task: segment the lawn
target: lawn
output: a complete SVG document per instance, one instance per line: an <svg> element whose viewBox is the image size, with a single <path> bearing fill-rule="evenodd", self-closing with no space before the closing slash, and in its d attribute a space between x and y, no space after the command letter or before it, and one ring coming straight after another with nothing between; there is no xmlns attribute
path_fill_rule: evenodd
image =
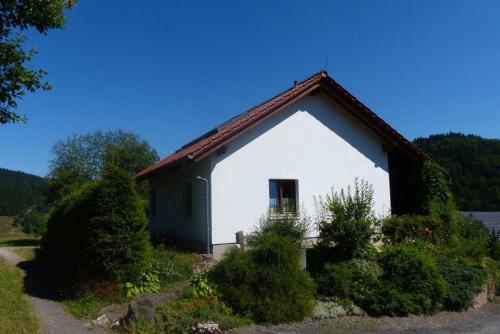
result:
<svg viewBox="0 0 500 334"><path fill-rule="evenodd" d="M23 288L22 277L20 271L14 267L10 266L0 259L0 333L36 333L38 330L38 322L26 298L23 294Z"/></svg>
<svg viewBox="0 0 500 334"><path fill-rule="evenodd" d="M40 243L40 238L33 236L25 234L5 234L1 235L0 233L0 247L5 247L28 246L38 246Z"/></svg>
<svg viewBox="0 0 500 334"><path fill-rule="evenodd" d="M14 220L14 218L9 216L0 216L0 234L8 233L12 231L15 227L12 224Z"/></svg>
<svg viewBox="0 0 500 334"><path fill-rule="evenodd" d="M15 249L15 253L27 261L30 261L35 259L35 249L33 248L18 248L20 249Z"/></svg>
<svg viewBox="0 0 500 334"><path fill-rule="evenodd" d="M0 247L28 246L38 246L40 242L40 238L39 237L27 234L20 231L19 227L12 225L13 219L12 217L0 216Z"/></svg>
<svg viewBox="0 0 500 334"><path fill-rule="evenodd" d="M122 300L114 300L112 301L100 298L94 294L90 293L82 296L78 298L63 300L62 302L67 309L71 314L77 318L82 319L93 319L97 318L100 314L100 310L106 306L111 304L115 302L119 302Z"/></svg>

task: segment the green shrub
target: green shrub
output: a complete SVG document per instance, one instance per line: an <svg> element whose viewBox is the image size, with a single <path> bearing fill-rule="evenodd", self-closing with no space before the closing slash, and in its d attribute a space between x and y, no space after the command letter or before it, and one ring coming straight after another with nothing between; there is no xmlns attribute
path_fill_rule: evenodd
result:
<svg viewBox="0 0 500 334"><path fill-rule="evenodd" d="M299 245L300 245L306 236L309 229L310 223L307 217L298 217L292 214L287 214L273 215L269 213L269 214L261 219L257 227L255 232L247 236L246 240L249 245L256 246L263 235L268 233L272 233L285 238Z"/></svg>
<svg viewBox="0 0 500 334"><path fill-rule="evenodd" d="M423 308L428 301L426 297L420 294L416 294L409 292L404 292L397 288L388 285L384 285L381 283L377 288L373 290L373 294L369 298L369 303L363 307L369 313L375 315L406 316L409 314L420 314L424 313Z"/></svg>
<svg viewBox="0 0 500 334"><path fill-rule="evenodd" d="M465 310L472 305L474 293L481 291L487 277L485 269L478 265L468 265L463 260L440 256L438 260L439 271L447 283L443 301L443 305L446 310L459 311Z"/></svg>
<svg viewBox="0 0 500 334"><path fill-rule="evenodd" d="M422 164L418 178L417 196L416 200L418 209L415 213L437 217L443 220L445 224L445 235L448 241L452 240L457 236L458 230L457 224L458 212L453 196L449 188L449 179L441 167L431 160L427 160Z"/></svg>
<svg viewBox="0 0 500 334"><path fill-rule="evenodd" d="M299 247L287 239L271 234L266 234L261 239L258 246L244 253L235 248L209 272L209 278L216 286L222 300L234 310L241 314L249 314L256 322L273 323L279 323L291 321L299 321L311 314L314 303L314 284L308 274L299 267Z"/></svg>
<svg viewBox="0 0 500 334"><path fill-rule="evenodd" d="M42 243L42 257L45 261L53 279L63 287L70 291L87 282L106 281L121 283L130 282L138 283L151 264L151 247L146 229L147 221L134 188L134 181L124 172L112 167L107 167L101 181L87 184L80 189L69 194L53 209L48 221L46 234Z"/></svg>
<svg viewBox="0 0 500 334"><path fill-rule="evenodd" d="M333 262L334 260L338 258L335 253L335 250L331 247L325 247L321 245L317 245L312 248L306 249L306 262L307 270L313 278L315 278L324 273L324 268L325 264Z"/></svg>
<svg viewBox="0 0 500 334"><path fill-rule="evenodd" d="M455 238L449 238L447 245L443 245L439 250L440 254L446 255L452 258L464 258L474 262L480 262L482 258L489 255L488 242L488 233L481 221L473 219L471 216L459 215L457 221L457 230L458 232Z"/></svg>
<svg viewBox="0 0 500 334"><path fill-rule="evenodd" d="M458 237L467 240L471 240L486 241L488 238L488 231L482 221L475 219L469 214L462 214L458 216L457 225L458 233Z"/></svg>
<svg viewBox="0 0 500 334"><path fill-rule="evenodd" d="M213 286L212 282L209 281L208 276L208 271L204 270L197 274L192 277L190 286L194 295L203 297L206 296L216 296L216 290Z"/></svg>
<svg viewBox="0 0 500 334"><path fill-rule="evenodd" d="M160 284L163 289L172 283L188 279L193 275L193 267L197 260L196 255L192 254L183 253L165 248L160 246L154 248L153 253L153 268L158 274L160 280Z"/></svg>
<svg viewBox="0 0 500 334"><path fill-rule="evenodd" d="M157 321L156 326L158 329L157 333L185 334L189 334L193 333L193 327L200 323L207 323L212 322L218 324L221 330L226 330L251 323L248 319L236 316L231 313L230 309L220 302L215 296L204 297L182 298L159 307L157 314Z"/></svg>
<svg viewBox="0 0 500 334"><path fill-rule="evenodd" d="M96 183L87 183L77 190L69 194L56 204L49 217L47 224L47 230L42 240L41 249L37 256L40 256L51 277L51 282L59 288L64 289L70 292L74 290L82 284L89 278L86 270L89 266L86 248L88 244L88 223L90 219L94 214L94 209L91 199L96 187Z"/></svg>
<svg viewBox="0 0 500 334"><path fill-rule="evenodd" d="M366 298L364 307L370 312L376 314L398 315L417 314L428 314L436 311L440 306L445 289L446 283L440 274L434 259L422 249L408 245L398 245L389 247L382 252L380 256L379 263L383 271L379 286L373 290L372 294Z"/></svg>
<svg viewBox="0 0 500 334"><path fill-rule="evenodd" d="M91 262L91 269L94 275L103 279L118 282L133 282L141 278L151 264L151 255L152 249L149 239L149 235L147 229L147 220L136 191L133 179L123 170L110 166L105 169L102 179L96 187L93 200L95 215L89 220L89 241L87 247Z"/></svg>
<svg viewBox="0 0 500 334"><path fill-rule="evenodd" d="M126 293L126 296L130 298L142 293L156 293L160 291L160 280L157 272L152 271L143 273L138 281L134 282L126 282L124 285Z"/></svg>
<svg viewBox="0 0 500 334"><path fill-rule="evenodd" d="M495 295L500 296L500 265L499 265L497 270L495 274Z"/></svg>
<svg viewBox="0 0 500 334"><path fill-rule="evenodd" d="M499 295L500 289L500 262L494 260L494 259L488 257L482 258L481 265L485 270L487 274L487 286L488 292L492 295Z"/></svg>
<svg viewBox="0 0 500 334"><path fill-rule="evenodd" d="M46 213L42 212L35 208L34 208L24 214L21 218L16 221L16 224L21 225L24 233L35 234L40 236L44 234L46 230L48 216Z"/></svg>
<svg viewBox="0 0 500 334"><path fill-rule="evenodd" d="M438 248L438 253L454 258L463 258L468 259L472 262L478 262L487 255L487 250L483 241L477 240L455 239L447 245L443 247Z"/></svg>
<svg viewBox="0 0 500 334"><path fill-rule="evenodd" d="M350 185L345 192L344 189L327 196L325 202L320 201L320 218L318 225L320 243L326 247L334 246L337 250L338 254L343 256L343 258L348 259L358 256L368 248L374 232L374 226L377 221L373 212L373 187L366 182L357 180L356 178L352 192Z"/></svg>
<svg viewBox="0 0 500 334"><path fill-rule="evenodd" d="M366 296L370 295L372 291L377 285L381 274L381 270L377 263L361 259L354 259L346 262L325 264L324 273L319 276L318 281L318 293L323 296L336 297L342 299L350 299L356 304L361 305L365 304Z"/></svg>
<svg viewBox="0 0 500 334"><path fill-rule="evenodd" d="M489 257L497 261L500 261L500 231L495 231L493 228L491 232L488 236L487 243L487 248Z"/></svg>
<svg viewBox="0 0 500 334"><path fill-rule="evenodd" d="M392 244L406 242L411 242L417 240L421 240L436 244L440 244L446 242L446 231L444 222L440 218L431 216L407 215L403 215L401 216L391 216L384 220L382 226L382 230L384 242Z"/></svg>

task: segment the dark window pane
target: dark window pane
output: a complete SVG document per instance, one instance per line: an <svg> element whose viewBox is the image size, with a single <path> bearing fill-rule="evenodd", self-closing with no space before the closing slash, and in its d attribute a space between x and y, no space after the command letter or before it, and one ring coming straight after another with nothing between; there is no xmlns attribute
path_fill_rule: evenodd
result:
<svg viewBox="0 0 500 334"><path fill-rule="evenodd" d="M295 213L296 211L296 191L295 187L296 183L295 180L282 180L281 182L282 194L282 213Z"/></svg>
<svg viewBox="0 0 500 334"><path fill-rule="evenodd" d="M270 213L272 214L279 213L279 206L280 208L279 199L279 180L269 180L269 205Z"/></svg>

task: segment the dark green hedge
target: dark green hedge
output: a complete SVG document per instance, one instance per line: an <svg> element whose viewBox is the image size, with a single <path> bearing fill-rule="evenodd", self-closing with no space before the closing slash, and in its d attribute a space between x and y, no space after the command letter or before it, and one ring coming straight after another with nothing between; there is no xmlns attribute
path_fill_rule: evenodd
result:
<svg viewBox="0 0 500 334"><path fill-rule="evenodd" d="M259 245L243 254L237 248L230 253L209 272L209 278L217 287L223 301L239 314L249 314L254 321L264 323L279 323L302 320L311 314L314 303L314 295L315 287L313 281L305 271L299 267L299 247L290 241L274 234L266 234L259 237Z"/></svg>
<svg viewBox="0 0 500 334"><path fill-rule="evenodd" d="M318 294L330 297L337 297L341 299L348 299L352 301L357 305L364 305L367 303L366 299L378 285L382 271L376 262L363 259L354 259L349 261L337 263L327 263L324 267L324 271L317 276L318 286Z"/></svg>
<svg viewBox="0 0 500 334"><path fill-rule="evenodd" d="M474 293L481 291L484 284L486 282L487 276L486 270L482 266L468 264L464 261L460 259L454 259L449 257L441 256L438 260L439 271L447 283L443 301L444 308L448 310L459 311L465 310L472 305Z"/></svg>
<svg viewBox="0 0 500 334"><path fill-rule="evenodd" d="M378 286L375 288L367 299L364 308L371 313L378 315L382 314L404 316L411 314L427 314L435 312L439 309L445 291L446 283L440 274L435 259L424 250L414 246L408 245L398 245L386 248L379 257L379 264L383 271Z"/></svg>
<svg viewBox="0 0 500 334"><path fill-rule="evenodd" d="M40 255L51 275L53 282L63 289L74 290L86 283L100 281L110 281L120 283L136 280L149 264L151 249L146 229L147 223L144 211L135 190L133 180L124 172L110 166L105 172L101 181L86 184L60 201L52 211L47 224L47 232L43 239Z"/></svg>

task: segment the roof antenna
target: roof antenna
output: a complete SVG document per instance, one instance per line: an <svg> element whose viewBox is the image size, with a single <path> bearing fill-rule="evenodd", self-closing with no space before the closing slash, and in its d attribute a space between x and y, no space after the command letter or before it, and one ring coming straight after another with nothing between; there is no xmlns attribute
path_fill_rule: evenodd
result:
<svg viewBox="0 0 500 334"><path fill-rule="evenodd" d="M328 64L328 60L329 62L328 56L325 61L324 65L322 69L322 71L326 71Z"/></svg>

